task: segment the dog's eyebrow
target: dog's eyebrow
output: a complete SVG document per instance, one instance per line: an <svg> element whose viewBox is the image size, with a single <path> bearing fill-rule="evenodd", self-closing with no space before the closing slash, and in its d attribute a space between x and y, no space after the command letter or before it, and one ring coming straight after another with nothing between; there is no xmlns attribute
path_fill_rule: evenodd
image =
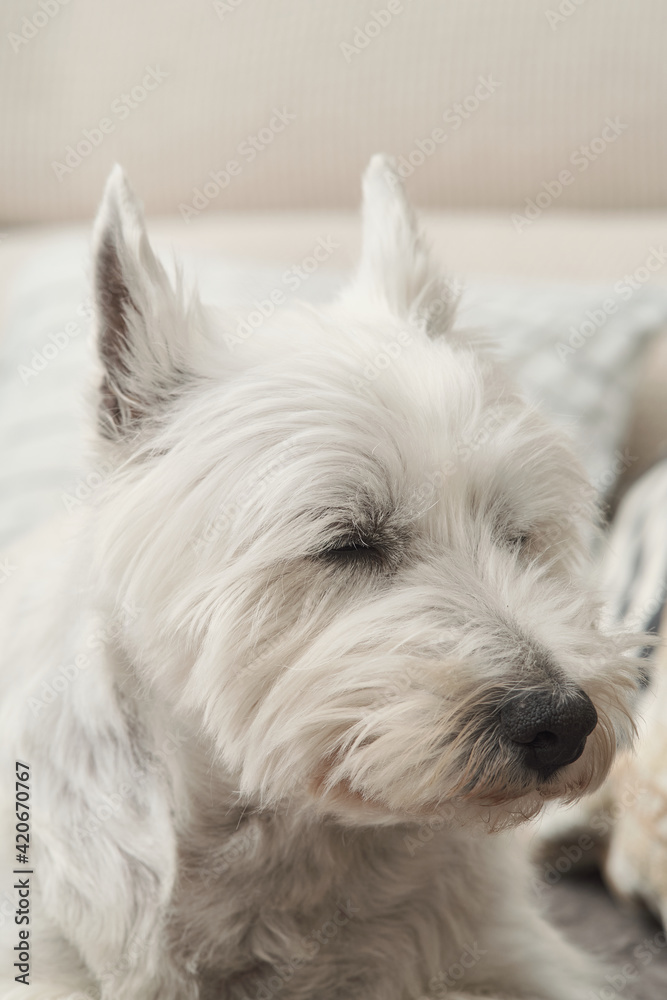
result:
<svg viewBox="0 0 667 1000"><path fill-rule="evenodd" d="M379 538L387 529L395 518L395 508L385 503L381 504L375 503L372 499L356 497L350 501L349 506L343 505L332 506L322 512L323 517L331 521L331 531L337 531L341 534L350 534L357 533L364 536Z"/></svg>
<svg viewBox="0 0 667 1000"><path fill-rule="evenodd" d="M326 537L323 541L321 551L333 551L346 546L378 550L393 563L399 562L409 539L410 522L397 507L386 502L376 503L370 498L364 498L360 503L358 497L347 507L342 506L331 507L322 512L322 518L328 522Z"/></svg>

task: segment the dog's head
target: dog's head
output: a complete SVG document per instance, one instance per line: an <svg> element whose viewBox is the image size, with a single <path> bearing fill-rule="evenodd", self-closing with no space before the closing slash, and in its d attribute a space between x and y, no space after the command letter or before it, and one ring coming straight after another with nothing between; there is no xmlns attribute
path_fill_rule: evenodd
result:
<svg viewBox="0 0 667 1000"><path fill-rule="evenodd" d="M630 735L627 703L635 685L635 670L626 653L633 640L604 635L598 627L598 609L588 592L586 553L593 512L589 487L569 444L518 394L484 343L454 326L454 292L433 268L390 160L376 156L365 177L363 249L358 274L336 302L322 309L303 306L279 310L239 344L232 318L214 315L171 284L149 245L138 206L118 169L110 179L97 227L96 278L99 348L104 371L97 399L100 447L116 469L97 498L94 563L106 602L131 601L141 613L124 627L124 642L137 670L173 708L198 715L244 795L269 807L285 802L326 811L362 824L432 815L446 803L464 820L483 817L496 826L532 814L547 798L575 796L603 781L618 739Z"/></svg>

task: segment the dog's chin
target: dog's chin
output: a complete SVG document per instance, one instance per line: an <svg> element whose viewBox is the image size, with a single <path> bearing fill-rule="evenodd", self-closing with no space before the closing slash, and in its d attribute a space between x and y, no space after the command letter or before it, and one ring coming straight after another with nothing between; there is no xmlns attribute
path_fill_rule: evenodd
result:
<svg viewBox="0 0 667 1000"><path fill-rule="evenodd" d="M575 761L548 774L541 774L524 766L514 767L507 771L484 768L485 777L472 782L468 771L465 780L443 789L437 797L415 799L410 789L390 788L385 795L353 787L346 779L330 786L322 776L310 786L310 800L319 814L334 817L338 822L353 826L385 826L399 824L414 824L434 828L440 826L473 828L485 832L495 832L517 826L533 818L552 800L572 802L597 789L607 777L614 755L614 747L603 731L590 737L581 756Z"/></svg>
<svg viewBox="0 0 667 1000"><path fill-rule="evenodd" d="M551 801L558 800L564 803L571 803L599 788L608 775L614 757L605 739L589 741L582 755L575 761L548 774L543 774L525 769L519 777L514 771L510 781L498 782L495 786L485 785L471 788L452 801L458 803L458 815L462 824L483 828L492 832L515 827L535 817Z"/></svg>
<svg viewBox="0 0 667 1000"><path fill-rule="evenodd" d="M565 768L546 779L529 779L521 786L504 784L495 790L485 787L482 792L472 788L468 794L424 802L413 802L407 795L404 802L398 802L395 794L391 796L391 801L352 790L347 783L342 782L330 788L318 790L310 801L316 812L348 826L393 826L399 824L415 825L431 829L465 827L488 833L515 827L535 817L549 801L556 799L571 801L584 794L581 781L566 774L571 768Z"/></svg>

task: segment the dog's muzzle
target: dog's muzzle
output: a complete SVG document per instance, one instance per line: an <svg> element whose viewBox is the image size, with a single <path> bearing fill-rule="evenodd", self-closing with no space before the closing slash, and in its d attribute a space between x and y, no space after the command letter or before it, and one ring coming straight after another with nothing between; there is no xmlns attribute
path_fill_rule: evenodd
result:
<svg viewBox="0 0 667 1000"><path fill-rule="evenodd" d="M540 778L546 779L559 769L577 760L583 753L587 738L597 725L598 717L590 698L580 689L563 690L544 689L517 694L502 706L500 713L500 726L502 734L520 748L524 764L530 769L539 773Z"/></svg>

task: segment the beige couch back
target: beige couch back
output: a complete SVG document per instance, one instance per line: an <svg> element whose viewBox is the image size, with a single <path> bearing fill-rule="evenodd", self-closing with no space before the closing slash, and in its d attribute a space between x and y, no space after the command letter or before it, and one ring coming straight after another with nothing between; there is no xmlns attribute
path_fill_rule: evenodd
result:
<svg viewBox="0 0 667 1000"><path fill-rule="evenodd" d="M4 0L0 8L3 54L0 63L0 222L14 223L87 217L93 212L111 163L122 161L150 211L195 217L207 208L254 209L352 206L358 202L359 174L371 154L381 149L399 155L416 201L430 207L498 207L524 214L545 205L594 209L663 207L667 202L667 3L655 0L182 0Z"/></svg>

